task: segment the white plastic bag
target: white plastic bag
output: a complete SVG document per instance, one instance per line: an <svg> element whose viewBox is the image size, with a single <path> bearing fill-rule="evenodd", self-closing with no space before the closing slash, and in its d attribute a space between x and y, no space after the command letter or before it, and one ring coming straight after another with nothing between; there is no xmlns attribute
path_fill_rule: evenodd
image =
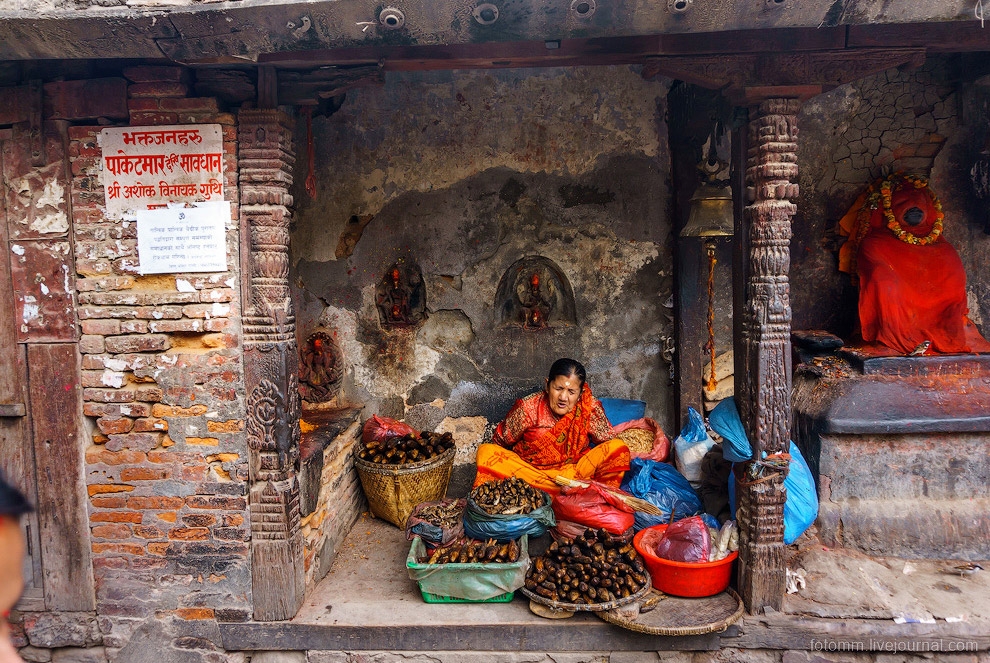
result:
<svg viewBox="0 0 990 663"><path fill-rule="evenodd" d="M700 486L702 475L702 458L715 443L708 434L701 416L697 411L689 406L688 411L688 419L674 443L675 453L675 465L677 469L689 482L696 489Z"/></svg>

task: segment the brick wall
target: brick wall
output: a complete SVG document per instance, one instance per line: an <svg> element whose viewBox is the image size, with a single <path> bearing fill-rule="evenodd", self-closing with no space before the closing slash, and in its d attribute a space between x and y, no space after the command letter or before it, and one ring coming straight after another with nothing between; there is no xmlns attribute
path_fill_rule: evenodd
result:
<svg viewBox="0 0 990 663"><path fill-rule="evenodd" d="M231 220L227 232L228 273L139 276L135 223L106 219L99 173L101 125L70 127L71 192L81 340L84 413L91 425L90 443L85 454L98 613L102 621L108 648L123 646L130 626L151 615L169 614L180 619L218 618L240 620L249 617L251 601L246 484L248 476L243 373L239 325L238 225ZM136 67L125 70L131 125L217 123L223 127L225 198L233 203L233 219L238 217L237 136L234 115L220 112L215 98L190 98L187 71L177 67Z"/></svg>

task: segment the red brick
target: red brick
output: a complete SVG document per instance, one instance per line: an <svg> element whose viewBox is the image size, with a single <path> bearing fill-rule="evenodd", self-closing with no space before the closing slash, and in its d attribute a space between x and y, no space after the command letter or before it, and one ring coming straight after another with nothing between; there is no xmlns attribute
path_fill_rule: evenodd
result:
<svg viewBox="0 0 990 663"><path fill-rule="evenodd" d="M86 402L83 407L83 412L85 416L99 417L117 417L121 416L144 417L151 415L151 405L144 403L92 403Z"/></svg>
<svg viewBox="0 0 990 663"><path fill-rule="evenodd" d="M244 430L244 420L233 419L232 420L222 421L207 421L207 430L210 432L225 433L234 433Z"/></svg>
<svg viewBox="0 0 990 663"><path fill-rule="evenodd" d="M148 323L142 320L127 320L120 323L119 333L128 334L146 334L149 330Z"/></svg>
<svg viewBox="0 0 990 663"><path fill-rule="evenodd" d="M182 497L160 496L129 496L126 503L127 508L141 510L155 510L172 511L181 508L185 502Z"/></svg>
<svg viewBox="0 0 990 663"><path fill-rule="evenodd" d="M164 335L158 334L150 335L138 335L114 336L106 338L106 351L110 353L155 352L167 350L170 346L168 337Z"/></svg>
<svg viewBox="0 0 990 663"><path fill-rule="evenodd" d="M90 139L95 141L96 137L102 132L103 126L86 126L78 125L68 127L68 137L73 140L81 140Z"/></svg>
<svg viewBox="0 0 990 663"><path fill-rule="evenodd" d="M104 417L97 420L97 424L101 432L107 435L127 433L133 428L133 420L125 417L117 418L108 418Z"/></svg>
<svg viewBox="0 0 990 663"><path fill-rule="evenodd" d="M152 526L138 526L134 527L134 536L145 539L160 539L165 537L164 533L160 528Z"/></svg>
<svg viewBox="0 0 990 663"><path fill-rule="evenodd" d="M191 514L182 516L182 521L186 526L204 528L216 524L217 520L215 516L210 514Z"/></svg>
<svg viewBox="0 0 990 663"><path fill-rule="evenodd" d="M138 317L136 308L130 307L108 307L86 306L81 306L77 308L77 313L81 320L94 319L132 319ZM181 309L179 313L181 317ZM77 266L79 262L77 259Z"/></svg>
<svg viewBox="0 0 990 663"><path fill-rule="evenodd" d="M79 351L83 354L100 354L104 352L105 345L103 336L97 335L84 335L80 336L79 345ZM101 384L98 380L98 383L84 386L97 386Z"/></svg>
<svg viewBox="0 0 990 663"><path fill-rule="evenodd" d="M162 569L168 566L168 560L140 557L129 561L131 568L139 570L145 570Z"/></svg>
<svg viewBox="0 0 990 663"><path fill-rule="evenodd" d="M121 470L120 477L120 481L150 481L167 479L170 475L170 471L165 469L152 469L137 467L135 468L125 468Z"/></svg>
<svg viewBox="0 0 990 663"><path fill-rule="evenodd" d="M128 390L88 388L83 388L83 399L86 401L95 401L103 403L123 403L133 400L135 395L134 390Z"/></svg>
<svg viewBox="0 0 990 663"><path fill-rule="evenodd" d="M124 508L126 504L126 498L122 496L100 496L98 497L92 497L90 502L94 508Z"/></svg>
<svg viewBox="0 0 990 663"><path fill-rule="evenodd" d="M171 125L178 123L178 115L173 112L151 111L130 112L130 126L137 126Z"/></svg>
<svg viewBox="0 0 990 663"><path fill-rule="evenodd" d="M203 333L210 330L206 329L205 321L200 319L183 319L179 320L173 320L151 321L148 324L148 331L158 333L173 333L177 332L184 333Z"/></svg>
<svg viewBox="0 0 990 663"><path fill-rule="evenodd" d="M250 538L250 533L246 528L228 527L218 527L213 530L213 537L219 540L232 541L248 541Z"/></svg>
<svg viewBox="0 0 990 663"><path fill-rule="evenodd" d="M131 537L132 533L131 527L127 525L119 523L115 524L99 525L92 527L91 531L93 537L97 538L112 539L126 539Z"/></svg>
<svg viewBox="0 0 990 663"><path fill-rule="evenodd" d="M188 82L189 78L189 71L185 67L166 65L138 65L124 68L122 73L125 78L133 83L150 83L162 81L167 82Z"/></svg>
<svg viewBox="0 0 990 663"><path fill-rule="evenodd" d="M134 422L134 426L133 430L136 432L164 432L168 431L168 424L167 420L150 417L147 417L138 419Z"/></svg>
<svg viewBox="0 0 990 663"><path fill-rule="evenodd" d="M99 335L106 336L120 334L121 321L112 319L108 320L97 319L95 320L84 320L80 323L83 334ZM90 279L79 279L81 281Z"/></svg>
<svg viewBox="0 0 990 663"><path fill-rule="evenodd" d="M154 111L161 110L161 107L157 98L133 98L127 100L127 107L129 111Z"/></svg>
<svg viewBox="0 0 990 663"><path fill-rule="evenodd" d="M124 450L116 452L109 451L101 447L91 447L86 450L85 460L88 464L118 465L124 464L131 465L141 464L147 460L146 454L138 451L130 450Z"/></svg>
<svg viewBox="0 0 990 663"><path fill-rule="evenodd" d="M208 465L201 464L192 466L186 465L182 466L181 476L182 480L187 481L199 482L205 480L209 469Z"/></svg>
<svg viewBox="0 0 990 663"><path fill-rule="evenodd" d="M110 493L129 492L134 490L134 486L115 484L95 484L87 486L88 495L92 496L100 494Z"/></svg>
<svg viewBox="0 0 990 663"><path fill-rule="evenodd" d="M170 551L171 544L167 542L153 542L147 544L147 552L150 554L164 556Z"/></svg>
<svg viewBox="0 0 990 663"><path fill-rule="evenodd" d="M141 546L136 544L122 543L92 543L92 551L97 554L104 553L121 553L135 555L145 555L145 549Z"/></svg>
<svg viewBox="0 0 990 663"><path fill-rule="evenodd" d="M112 263L104 258L93 260L82 259L77 256L75 263L76 270L78 274L85 277L90 276L110 275L113 271ZM99 318L104 316L95 316ZM76 204L74 200L73 204Z"/></svg>
<svg viewBox="0 0 990 663"><path fill-rule="evenodd" d="M224 526L241 526L244 522L244 517L239 514L224 514L223 517L223 522L222 520Z"/></svg>
<svg viewBox="0 0 990 663"><path fill-rule="evenodd" d="M214 302L223 303L228 303L233 301L234 297L234 290L229 288L217 288L213 289L206 289L201 292L200 297L200 301L204 303L210 303Z"/></svg>
<svg viewBox="0 0 990 663"><path fill-rule="evenodd" d="M44 84L46 114L46 118L68 120L72 121L97 117L118 118L126 117L126 98L127 82L122 78L93 78L53 82Z"/></svg>
<svg viewBox="0 0 990 663"><path fill-rule="evenodd" d="M181 112L185 111L218 112L218 104L216 99L211 97L190 97L185 98L162 98L160 101L160 106L162 110L177 111Z"/></svg>
<svg viewBox="0 0 990 663"><path fill-rule="evenodd" d="M135 399L141 401L154 403L162 400L163 392L161 388L140 388L134 390Z"/></svg>
<svg viewBox="0 0 990 663"><path fill-rule="evenodd" d="M94 568L101 568L120 569L128 567L128 561L126 558L116 557L94 557L92 561Z"/></svg>
<svg viewBox="0 0 990 663"><path fill-rule="evenodd" d="M215 616L215 612L213 608L180 608L175 611L176 616L185 620L212 620Z"/></svg>
<svg viewBox="0 0 990 663"><path fill-rule="evenodd" d="M193 540L205 540L210 538L210 534L209 529L197 527L187 527L185 528L175 528L168 533L168 538L186 541Z"/></svg>
<svg viewBox="0 0 990 663"><path fill-rule="evenodd" d="M153 320L172 319L182 319L182 311L181 307L175 306L147 306L145 307L131 308L130 310L135 315L129 316L141 319Z"/></svg>
<svg viewBox="0 0 990 663"><path fill-rule="evenodd" d="M112 522L121 523L123 522L136 524L140 524L143 519L143 514L136 512L116 512L112 511L108 512L99 511L90 514L90 522Z"/></svg>
<svg viewBox="0 0 990 663"><path fill-rule="evenodd" d="M202 509L223 509L237 511L242 511L246 509L246 499L242 497L232 497L209 495L194 495L185 497L185 504L191 508Z"/></svg>
<svg viewBox="0 0 990 663"><path fill-rule="evenodd" d="M186 408L177 406L173 406L161 404L156 404L152 406L152 416L159 417L183 417L198 416L206 413L209 409L204 405L196 405Z"/></svg>
<svg viewBox="0 0 990 663"><path fill-rule="evenodd" d="M180 82L160 79L149 82L134 83L128 87L128 95L130 98L167 97L185 97L188 93L188 85Z"/></svg>

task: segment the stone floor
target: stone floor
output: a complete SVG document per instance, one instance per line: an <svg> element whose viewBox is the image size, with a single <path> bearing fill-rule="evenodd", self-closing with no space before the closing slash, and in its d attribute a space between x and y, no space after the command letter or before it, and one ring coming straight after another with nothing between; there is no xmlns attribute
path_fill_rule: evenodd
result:
<svg viewBox="0 0 990 663"><path fill-rule="evenodd" d="M503 604L426 604L405 570L409 544L401 530L364 513L350 532L326 578L309 592L303 608L290 623L221 624L221 632L226 650L308 651L313 652L439 652L630 652L738 650L773 650L807 652L850 651L854 652L967 651L967 661L990 660L990 563L981 564L988 570L959 576L948 561L875 559L849 551L827 549L807 535L788 550L796 593L786 595L782 612L745 617L721 633L684 637L651 636L611 625L586 612L567 619L552 620L533 615L524 596Z"/></svg>

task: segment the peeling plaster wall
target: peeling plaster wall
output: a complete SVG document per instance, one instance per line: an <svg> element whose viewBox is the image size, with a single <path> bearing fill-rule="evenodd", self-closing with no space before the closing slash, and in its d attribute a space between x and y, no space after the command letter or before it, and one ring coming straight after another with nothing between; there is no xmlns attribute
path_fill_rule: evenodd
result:
<svg viewBox="0 0 990 663"><path fill-rule="evenodd" d="M596 395L646 400L648 414L669 429L672 398L667 365L660 356L659 337L670 332L662 307L672 286L669 163L664 119L667 83L644 81L633 67L604 67L389 75L383 88L354 90L332 117L313 119L318 196L311 200L299 189L291 243L298 325L301 340L319 323L335 330L346 367L342 400L367 404L367 413L404 417L419 428L453 430L463 451L470 448L504 415L513 400L540 387L550 363L561 355L583 360ZM539 254L557 263L574 289L578 324L543 333L501 328L493 305L498 283L506 269L521 257ZM400 259L418 262L424 277L428 318L419 328L382 331L374 303L375 287L391 264ZM305 158L295 181L305 181ZM366 223L359 239L351 232Z"/></svg>
<svg viewBox="0 0 990 663"><path fill-rule="evenodd" d="M837 241L831 231L866 186L892 169L928 175L945 211L945 236L961 255L966 271L972 319L979 324L990 314L990 239L984 232L986 202L979 201L972 191L969 172L990 130L987 119L990 96L990 79L958 83L957 61L931 57L923 68L913 71L890 70L843 86L810 100L801 111L799 151L801 197L793 226L791 278L794 329L826 329L846 338L852 331L857 317L857 291L849 285L849 278L837 271Z"/></svg>

